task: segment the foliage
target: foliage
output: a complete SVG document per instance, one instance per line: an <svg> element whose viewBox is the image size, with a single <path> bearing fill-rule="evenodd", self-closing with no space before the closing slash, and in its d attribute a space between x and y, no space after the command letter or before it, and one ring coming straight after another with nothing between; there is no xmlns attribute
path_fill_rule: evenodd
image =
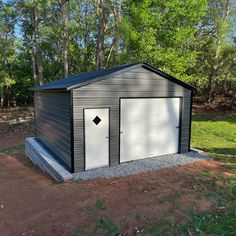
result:
<svg viewBox="0 0 236 236"><path fill-rule="evenodd" d="M197 51L193 49L194 43L195 43L194 34L198 31L200 27L198 23L205 14L206 4L206 0L194 1L181 1L175 0L163 2L164 1L154 1L148 0L139 2L127 0L129 1L125 1L125 12L122 26L125 34L125 48L131 61L134 60L138 60L147 61L157 66L165 71L173 74L181 78L189 77L187 71L196 65Z"/></svg>
<svg viewBox="0 0 236 236"><path fill-rule="evenodd" d="M0 23L1 21L0 28L0 88L1 90L4 86L8 87L15 83L14 76L14 74L13 74L11 69L13 64L16 63L16 54L15 56L16 42L14 32L14 26L16 22L16 18L14 10L12 5L6 5L0 2Z"/></svg>
<svg viewBox="0 0 236 236"><path fill-rule="evenodd" d="M2 105L9 106L15 103L22 105L33 100L29 88L40 83L44 83L62 78L66 75L65 71L67 65L69 75L84 71L90 71L96 69L140 61L146 61L175 76L197 86L201 95L209 99L218 94L231 96L235 100L236 87L235 11L236 7L235 0L186 0L182 1L174 0L163 1L159 0L111 0L107 1L89 0L58 0L10 0L6 1L0 0L0 95L3 99Z"/></svg>

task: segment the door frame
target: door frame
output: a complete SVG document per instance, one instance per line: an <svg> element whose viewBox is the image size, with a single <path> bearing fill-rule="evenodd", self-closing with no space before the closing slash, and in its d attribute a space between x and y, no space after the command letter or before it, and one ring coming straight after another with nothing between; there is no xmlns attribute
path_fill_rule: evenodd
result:
<svg viewBox="0 0 236 236"><path fill-rule="evenodd" d="M86 108L87 107L83 108L83 142L84 140L83 144L84 158L84 171L86 171L86 140L85 123L85 110L88 109L108 109L108 166L110 166L110 107L90 107ZM99 166L98 168L100 168Z"/></svg>
<svg viewBox="0 0 236 236"><path fill-rule="evenodd" d="M182 124L182 120L183 102L183 96L177 96L165 97L161 96L163 97L120 97L119 100L119 154L117 155L119 155L118 159L119 157L118 163L121 164L120 160L121 158L120 154L121 144L121 134L120 136L121 128L121 100L124 99L154 99L171 98L178 98L180 99L179 112L179 125L178 142L178 152L176 153L181 153L181 142Z"/></svg>

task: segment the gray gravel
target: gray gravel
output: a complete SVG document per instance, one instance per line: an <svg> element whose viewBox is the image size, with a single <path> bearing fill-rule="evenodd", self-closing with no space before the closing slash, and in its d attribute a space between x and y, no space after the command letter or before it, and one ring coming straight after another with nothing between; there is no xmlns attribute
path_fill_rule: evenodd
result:
<svg viewBox="0 0 236 236"><path fill-rule="evenodd" d="M105 167L89 170L82 172L78 172L73 174L75 180L83 179L84 180L92 179L100 177L101 178L111 178L123 176L127 176L143 172L147 172L169 167L173 167L190 163L200 160L207 159L211 159L206 156L193 152L189 152L182 154L175 154L165 155L154 157L123 163L119 165L111 167Z"/></svg>

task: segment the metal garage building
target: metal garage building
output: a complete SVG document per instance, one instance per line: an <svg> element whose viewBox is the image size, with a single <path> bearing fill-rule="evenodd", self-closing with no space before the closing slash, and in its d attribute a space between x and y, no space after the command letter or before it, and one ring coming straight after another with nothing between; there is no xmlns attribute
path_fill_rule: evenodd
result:
<svg viewBox="0 0 236 236"><path fill-rule="evenodd" d="M146 63L124 65L94 72L82 73L62 80L58 80L41 86L34 87L36 126L36 139L71 173L109 165L113 166L123 162L149 157L172 153L181 153L188 152L190 147L192 92L195 88L161 71Z"/></svg>

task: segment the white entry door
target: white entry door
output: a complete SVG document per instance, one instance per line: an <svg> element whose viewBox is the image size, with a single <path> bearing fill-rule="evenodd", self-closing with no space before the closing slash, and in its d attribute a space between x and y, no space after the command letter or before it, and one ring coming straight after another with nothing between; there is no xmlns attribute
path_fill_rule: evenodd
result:
<svg viewBox="0 0 236 236"><path fill-rule="evenodd" d="M99 109L84 109L85 134L85 170L106 166L110 165L109 164L109 108L101 108Z"/></svg>
<svg viewBox="0 0 236 236"><path fill-rule="evenodd" d="M120 162L124 162L144 158L161 155L174 153L178 153L179 128L180 106L180 98L139 98L135 99L121 99L120 144Z"/></svg>

